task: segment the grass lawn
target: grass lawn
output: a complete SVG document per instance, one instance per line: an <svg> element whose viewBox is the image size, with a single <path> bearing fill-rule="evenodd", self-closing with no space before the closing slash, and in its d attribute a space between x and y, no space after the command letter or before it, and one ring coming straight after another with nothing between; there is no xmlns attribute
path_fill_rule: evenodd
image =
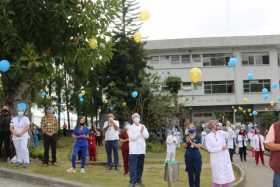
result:
<svg viewBox="0 0 280 187"><path fill-rule="evenodd" d="M1 161L0 166L18 170L24 172L40 174L79 182L91 184L95 184L99 186L110 187L124 187L128 185L129 177L123 175L123 171L122 167L119 171L108 171L104 166L100 165L90 165L86 166L86 174L81 174L78 172L75 174L70 174L66 173L66 169L70 168L71 164L69 157L71 152L73 140L72 138L61 138L58 142L58 151L57 155L58 159L58 165L54 166L44 167L40 161L34 160L31 164L31 166L25 169L23 168L18 168L13 165L2 162ZM147 187L158 187L167 186L167 183L163 181L163 163L165 156L165 152L160 152L156 153L147 153L145 163L145 167L143 177L143 181ZM201 186L205 187L210 186L211 180L211 172L209 167L209 158L208 154L204 151L202 151L203 160L203 164L206 168L203 169L201 176ZM180 148L177 152L177 160L182 163L180 166L180 180L171 186L178 187L187 186L187 176L184 170L184 149ZM104 161L106 160L104 151L104 147L97 147L97 159L100 161ZM122 165L122 158L120 153L120 162ZM164 148L162 146L162 151Z"/></svg>

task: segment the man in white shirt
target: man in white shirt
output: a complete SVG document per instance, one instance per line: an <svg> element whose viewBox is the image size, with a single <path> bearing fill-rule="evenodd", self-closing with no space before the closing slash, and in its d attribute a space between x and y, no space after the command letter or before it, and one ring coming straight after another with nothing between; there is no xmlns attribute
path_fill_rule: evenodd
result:
<svg viewBox="0 0 280 187"><path fill-rule="evenodd" d="M140 116L137 112L132 115L133 124L129 127L128 131L129 141L129 166L130 178L129 187L135 187L136 183L142 185L142 175L144 166L144 162L146 151L146 145L145 140L148 139L149 135L147 128L142 124L140 122Z"/></svg>
<svg viewBox="0 0 280 187"><path fill-rule="evenodd" d="M107 119L108 119L104 124L103 131L104 129L105 135L105 145L107 156L107 163L109 170L112 170L113 166L112 159L112 152L113 150L114 158L114 164L115 170L118 170L119 161L118 154L118 149L119 131L119 122L116 120L114 120L114 116L112 113L108 113L107 115Z"/></svg>

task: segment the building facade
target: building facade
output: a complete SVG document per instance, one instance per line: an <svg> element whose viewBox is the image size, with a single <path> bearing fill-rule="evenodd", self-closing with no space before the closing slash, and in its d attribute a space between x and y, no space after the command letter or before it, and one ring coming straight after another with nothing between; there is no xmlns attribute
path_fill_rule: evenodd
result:
<svg viewBox="0 0 280 187"><path fill-rule="evenodd" d="M272 84L279 85L280 77L280 63L279 59L280 49L280 35L268 35L266 36L221 37L211 38L177 39L148 41L146 47L149 53L149 58L148 65L152 67L151 71L160 77L164 88L164 80L169 76L178 76L183 80L182 87L179 93L179 102L192 110L191 114L194 122L201 123L211 119L215 118L215 113L219 112L224 113L224 118L227 114L235 120L235 114L242 106L242 112L250 114L254 109L259 112L268 110L279 111L280 94L279 89L272 89ZM194 67L201 68L202 74L202 80L198 85L193 85L189 77L189 70ZM236 58L238 62L235 67L230 67L228 64L230 57ZM267 88L269 93L269 98L262 98L262 88ZM250 74L250 80L248 80L248 74Z"/></svg>

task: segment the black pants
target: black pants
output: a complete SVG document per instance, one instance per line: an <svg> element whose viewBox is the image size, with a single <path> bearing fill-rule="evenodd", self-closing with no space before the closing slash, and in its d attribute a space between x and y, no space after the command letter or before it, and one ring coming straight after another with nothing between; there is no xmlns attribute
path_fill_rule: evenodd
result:
<svg viewBox="0 0 280 187"><path fill-rule="evenodd" d="M145 155L143 154L130 154L129 157L129 168L130 180L130 184L136 185L135 184L142 181L142 177L144 166Z"/></svg>
<svg viewBox="0 0 280 187"><path fill-rule="evenodd" d="M97 145L99 146L103 146L102 140L102 136L97 136L96 141L97 139Z"/></svg>
<svg viewBox="0 0 280 187"><path fill-rule="evenodd" d="M246 157L247 151L246 147L243 147L239 148L239 153L241 161L241 162L245 161L246 163Z"/></svg>
<svg viewBox="0 0 280 187"><path fill-rule="evenodd" d="M233 156L235 152L235 150L233 149L229 149L229 151L231 162L233 162Z"/></svg>
<svg viewBox="0 0 280 187"><path fill-rule="evenodd" d="M4 149L5 151L4 156L5 154L4 158L6 159L10 157L11 152L10 148L11 142L10 132L8 131L4 131L0 132L0 148L1 156L3 155L2 152L2 145L4 142Z"/></svg>
<svg viewBox="0 0 280 187"><path fill-rule="evenodd" d="M56 161L56 146L57 136L56 134L52 136L49 136L45 134L44 137L44 164L48 164L49 162L49 147L51 147L51 149L52 161L50 162L55 163Z"/></svg>
<svg viewBox="0 0 280 187"><path fill-rule="evenodd" d="M188 172L189 184L190 187L200 187L200 171L189 170Z"/></svg>

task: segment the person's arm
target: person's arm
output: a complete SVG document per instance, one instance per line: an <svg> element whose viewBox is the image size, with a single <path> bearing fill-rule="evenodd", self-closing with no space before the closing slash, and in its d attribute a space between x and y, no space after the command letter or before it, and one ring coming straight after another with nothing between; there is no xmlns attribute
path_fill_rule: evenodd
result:
<svg viewBox="0 0 280 187"><path fill-rule="evenodd" d="M133 131L130 129L129 131L128 129L128 134L130 142L131 141L137 141L140 137L141 139L142 133L141 135L140 131L136 130L138 131Z"/></svg>
<svg viewBox="0 0 280 187"><path fill-rule="evenodd" d="M271 126L267 134L265 142L265 147L271 151L280 151L280 144L276 144L275 141L275 136L274 125L271 125Z"/></svg>
<svg viewBox="0 0 280 187"><path fill-rule="evenodd" d="M109 121L106 121L104 124L103 130L105 131L103 132L106 132L110 126L109 125Z"/></svg>
<svg viewBox="0 0 280 187"><path fill-rule="evenodd" d="M119 128L119 122L114 120L113 119L111 123L113 124L113 128L117 131Z"/></svg>
<svg viewBox="0 0 280 187"><path fill-rule="evenodd" d="M205 143L206 145L206 149L207 147L208 152L213 153L221 152L221 151L225 150L225 146L214 144L213 145L213 141L212 143L210 139L209 141L209 137L207 138L206 139Z"/></svg>
<svg viewBox="0 0 280 187"><path fill-rule="evenodd" d="M267 148L271 151L280 151L280 144L272 143L269 143L265 144L266 147Z"/></svg>
<svg viewBox="0 0 280 187"><path fill-rule="evenodd" d="M193 147L198 148L196 149L200 149L202 147L201 140L202 142L201 137L198 137L196 141L197 142L193 142L191 139L190 141Z"/></svg>
<svg viewBox="0 0 280 187"><path fill-rule="evenodd" d="M141 133L144 138L144 139L148 139L149 138L149 134L147 129L143 124L143 131L142 129Z"/></svg>

